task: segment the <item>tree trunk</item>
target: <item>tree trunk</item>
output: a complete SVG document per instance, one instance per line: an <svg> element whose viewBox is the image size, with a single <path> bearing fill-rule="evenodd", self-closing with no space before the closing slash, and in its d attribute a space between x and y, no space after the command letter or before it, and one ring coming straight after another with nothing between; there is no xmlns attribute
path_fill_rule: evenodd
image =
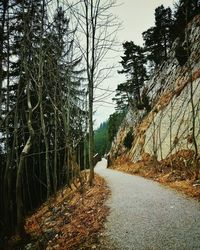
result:
<svg viewBox="0 0 200 250"><path fill-rule="evenodd" d="M8 228L12 225L13 205L12 207L11 196L11 191L12 186L11 175L12 149L9 144L9 119L6 119L5 123L6 133L6 150L7 154L6 167L4 175L4 201L4 209L5 219L4 221L8 223ZM9 38L10 40L9 21L9 14L8 12L7 29L7 84L6 89L7 87L6 100L6 111L7 115L9 113L10 97L9 87L10 85L10 62L9 58L10 52L10 43Z"/></svg>
<svg viewBox="0 0 200 250"><path fill-rule="evenodd" d="M26 157L29 153L32 145L33 138L30 136L26 143L23 150L22 151L20 156L20 160L17 171L16 188L16 195L17 213L17 232L22 236L23 236L27 233L25 233L24 224L24 213L23 198L22 185L22 181L24 169L24 162Z"/></svg>
<svg viewBox="0 0 200 250"><path fill-rule="evenodd" d="M48 140L46 132L46 127L44 117L42 102L40 102L40 113L41 125L43 133L43 135L45 146L45 165L46 173L47 189L47 200L50 196L51 188L50 179L49 162L49 149Z"/></svg>
<svg viewBox="0 0 200 250"><path fill-rule="evenodd" d="M16 189L16 194L17 214L17 229L18 233L22 236L25 234L24 223L24 213L23 198L22 185L23 175L25 163L25 159L29 153L33 143L34 137L34 131L32 125L32 113L33 111L31 102L30 91L30 83L28 80L27 85L27 90L26 88L27 96L27 100L28 112L28 119L27 123L29 132L29 137L21 153L17 170Z"/></svg>
<svg viewBox="0 0 200 250"><path fill-rule="evenodd" d="M2 19L0 27L0 118L2 115L2 105L3 95L2 91L3 77L3 50L4 34L4 30L6 18L6 13L8 2L9 1L5 0L3 2L3 8L2 17L1 17Z"/></svg>
<svg viewBox="0 0 200 250"><path fill-rule="evenodd" d="M56 107L54 107L54 170L53 179L54 189L54 193L56 193L57 189L57 138L58 140L57 131L57 112ZM56 105L56 96L57 92L55 88L54 103L54 105Z"/></svg>
<svg viewBox="0 0 200 250"><path fill-rule="evenodd" d="M89 90L89 122L89 165L90 169L89 180L89 185L92 186L94 177L94 165L93 161L94 149L94 145L93 128L93 83L90 83Z"/></svg>

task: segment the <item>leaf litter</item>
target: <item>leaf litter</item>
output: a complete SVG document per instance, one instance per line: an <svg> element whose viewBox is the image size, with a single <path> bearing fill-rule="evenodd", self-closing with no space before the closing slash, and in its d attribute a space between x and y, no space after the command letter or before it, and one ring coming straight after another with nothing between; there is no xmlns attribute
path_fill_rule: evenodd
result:
<svg viewBox="0 0 200 250"><path fill-rule="evenodd" d="M18 249L36 250L42 249L51 250L56 249L60 250L95 249L99 249L101 231L103 229L105 220L109 212L109 208L105 204L110 192L103 178L95 174L94 182L92 187L85 183L83 188L67 187L60 191L46 202L36 211L30 216L26 218L25 229L31 240L26 245ZM15 249L16 241L16 237L13 237L15 240L11 240L8 249Z"/></svg>

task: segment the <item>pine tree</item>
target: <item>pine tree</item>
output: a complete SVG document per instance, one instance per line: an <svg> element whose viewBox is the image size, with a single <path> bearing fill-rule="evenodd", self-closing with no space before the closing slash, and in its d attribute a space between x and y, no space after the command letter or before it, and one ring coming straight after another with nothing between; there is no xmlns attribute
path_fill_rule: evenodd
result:
<svg viewBox="0 0 200 250"><path fill-rule="evenodd" d="M8 232L14 231L17 223L19 234L24 234L24 216L29 211L35 208L60 186L70 182L69 178L80 172L74 171L72 165L80 160L82 140L85 132L84 121L85 111L82 109L85 95L83 90L80 66L81 58L74 57L74 30L70 28L70 22L66 15L66 11L59 7L55 11L54 17L50 18L45 1L40 0L34 1L20 1L12 0L6 9L5 16L3 47L1 53L4 72L2 89L2 117L0 131L2 136L0 144L1 148L0 189L3 190L0 195L0 217L4 219L0 222Z"/></svg>
<svg viewBox="0 0 200 250"><path fill-rule="evenodd" d="M182 43L184 41L185 37L184 31L187 24L187 23L191 21L193 17L200 13L200 5L199 0L179 0L178 4L175 5L174 21L173 25L171 29L171 36L174 41L176 37L179 37Z"/></svg>
<svg viewBox="0 0 200 250"><path fill-rule="evenodd" d="M145 44L145 50L147 51L148 55L148 60L154 63L156 67L157 66L160 65L163 61L167 59L168 52L171 46L172 42L172 40L170 34L171 28L173 23L172 20L172 13L170 8L166 8L162 5L155 9L155 26L148 29L147 31L143 32L143 37Z"/></svg>
<svg viewBox="0 0 200 250"><path fill-rule="evenodd" d="M125 111L123 112L116 112L112 114L109 116L108 125L108 139L110 144L112 143L114 138L116 135L120 125L121 125L122 122L125 116L126 112Z"/></svg>
<svg viewBox="0 0 200 250"><path fill-rule="evenodd" d="M126 82L119 85L118 85L117 89L118 93L116 94L122 95L126 94L126 101L127 99L129 105L134 106L140 106L142 102L141 97L141 89L144 84L144 83L147 78L147 74L145 65L146 61L143 51L142 47L135 45L132 41L130 42L126 42L123 44L124 52L124 56L120 57L122 58L121 64L124 70L118 71L118 73L123 74L125 74L127 78Z"/></svg>

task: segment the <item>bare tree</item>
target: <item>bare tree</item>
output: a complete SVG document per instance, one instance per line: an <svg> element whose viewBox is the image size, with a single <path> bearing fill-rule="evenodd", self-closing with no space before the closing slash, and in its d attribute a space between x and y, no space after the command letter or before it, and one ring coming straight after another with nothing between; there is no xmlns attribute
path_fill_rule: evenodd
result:
<svg viewBox="0 0 200 250"><path fill-rule="evenodd" d="M84 37L84 42L79 42L77 45L79 48L82 55L85 60L87 76L88 86L88 115L89 137L89 164L90 170L89 183L91 186L93 181L94 175L94 162L93 164L94 146L93 115L94 109L93 105L94 99L94 90L98 83L101 73L103 67L102 62L109 50L114 49L114 47L116 32L119 27L116 17L112 14L111 9L116 6L116 0L84 0L78 1L71 3L68 1L69 8L71 9L72 15L77 22L78 30L81 33L80 38L83 39Z"/></svg>

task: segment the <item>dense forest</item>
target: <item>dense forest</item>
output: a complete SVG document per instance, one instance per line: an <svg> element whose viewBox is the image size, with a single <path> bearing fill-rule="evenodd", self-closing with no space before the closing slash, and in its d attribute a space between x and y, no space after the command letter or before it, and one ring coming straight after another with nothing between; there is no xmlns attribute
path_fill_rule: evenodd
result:
<svg viewBox="0 0 200 250"><path fill-rule="evenodd" d="M116 19L109 14L115 1L68 1L64 3L60 1L30 0L2 0L0 4L0 127L0 159L1 163L0 170L0 244L1 246L5 236L17 231L22 237L25 233L24 228L24 219L26 214L32 211L64 185L71 185L75 177L79 178L82 184L80 171L85 168L90 168L89 182L91 186L94 176L93 165L94 146L93 129L93 107L94 91L101 71L100 62L113 42L112 36L116 23L112 24L111 31L106 22L111 23ZM102 14L106 18L105 23L102 19ZM88 158L88 165L86 159L86 154Z"/></svg>
<svg viewBox="0 0 200 250"><path fill-rule="evenodd" d="M107 121L100 124L99 128L94 131L94 141L95 149L94 147L95 153L97 153L102 157L109 152L111 145L123 120L125 116L126 112L124 111L122 112L116 112L110 115L109 119Z"/></svg>
<svg viewBox="0 0 200 250"><path fill-rule="evenodd" d="M161 5L155 11L155 25L143 33L144 47L136 46L133 41L123 43L124 54L120 63L123 69L118 72L127 76L127 81L118 85L115 99L117 103L116 112L109 117L108 121L102 124L98 130L93 130L94 94L95 89L106 75L102 76L101 62L110 48L114 45L114 36L119 26L115 17L110 13L115 4L114 0L105 1L95 0L68 1L64 2L57 0L1 0L0 5L0 163L0 246L7 236L17 231L22 237L25 233L24 228L24 219L27 214L32 211L45 201L59 189L66 185L70 186L76 176L82 184L81 169L90 168L89 184L92 185L94 174L93 158L95 151L102 155L107 153L129 106L149 112L151 105L144 83L148 80L153 71L166 59L173 41L177 40L176 56L181 66L185 64L189 51L186 45L181 44L185 39L184 27L200 11L199 0L181 0L176 5L173 14L170 8L165 8Z"/></svg>
<svg viewBox="0 0 200 250"><path fill-rule="evenodd" d="M0 172L1 186L1 206L0 210L1 218L1 227L6 231L13 231L17 222L19 232L23 232L23 218L24 214L38 206L43 201L49 198L51 194L56 192L60 186L69 182L77 170L73 166L76 157L83 145L85 129L86 110L83 108L85 95L84 86L81 80L83 70L80 68L81 57L74 56L75 52L73 48L75 31L70 26L70 21L62 7L58 5L51 17L48 13L48 7L44 1L3 1L1 5L1 43L0 75L1 79L0 97L1 113L1 167ZM66 162L70 163L70 167L66 168Z"/></svg>

